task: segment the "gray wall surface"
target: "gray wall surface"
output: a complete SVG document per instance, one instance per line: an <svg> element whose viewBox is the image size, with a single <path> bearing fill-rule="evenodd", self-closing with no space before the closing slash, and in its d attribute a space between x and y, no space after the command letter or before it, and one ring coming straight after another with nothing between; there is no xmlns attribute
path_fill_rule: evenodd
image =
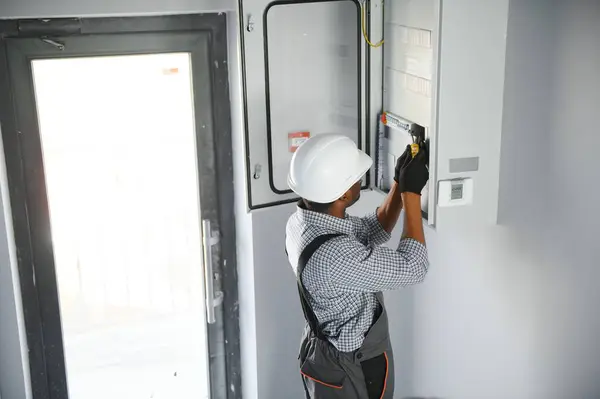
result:
<svg viewBox="0 0 600 399"><path fill-rule="evenodd" d="M5 161L2 141L0 135L0 396L9 399L19 399L28 397L30 391L28 383L29 375L26 346L22 344L25 340L20 288L18 281L18 272L16 268L16 252L14 246L14 239L12 235L12 221L9 202L9 194L7 189Z"/></svg>
<svg viewBox="0 0 600 399"><path fill-rule="evenodd" d="M69 17L102 16L155 15L224 11L236 10L237 0L112 0L105 0L101 1L91 0L0 0L0 19L32 18L43 17Z"/></svg>
<svg viewBox="0 0 600 399"><path fill-rule="evenodd" d="M235 213L238 274L238 291L240 326L242 382L242 390L245 398L258 398L258 378L257 361L255 296L252 225L252 214L247 212L246 197L246 180L245 157L235 156L233 161L235 196ZM244 125L241 66L240 41L238 32L239 28L239 21L237 13L228 13L229 45L229 58L228 62L231 106L232 130L232 145L236 154L242 154L244 150Z"/></svg>
<svg viewBox="0 0 600 399"><path fill-rule="evenodd" d="M501 226L473 231L458 227L454 233L430 237L429 245L433 270L425 284L415 294L413 393L451 399L535 399L600 398L600 313L597 309L600 299L600 260L597 249L599 218L597 210L600 172L597 154L600 139L593 121L600 110L600 45L600 2L583 0L565 2L548 0L512 0L510 6L503 125L500 216Z"/></svg>

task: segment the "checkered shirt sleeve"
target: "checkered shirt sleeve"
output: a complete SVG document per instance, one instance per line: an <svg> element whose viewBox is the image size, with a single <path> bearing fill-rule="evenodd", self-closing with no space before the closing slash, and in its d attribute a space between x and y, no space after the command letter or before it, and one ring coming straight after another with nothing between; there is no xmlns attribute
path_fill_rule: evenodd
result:
<svg viewBox="0 0 600 399"><path fill-rule="evenodd" d="M370 246L378 246L384 244L391 238L391 234L384 230L377 217L377 212L375 211L362 218L354 217L348 217L352 222L358 237L363 244Z"/></svg>
<svg viewBox="0 0 600 399"><path fill-rule="evenodd" d="M321 254L328 260L321 259L329 265L331 281L340 291L351 292L377 292L397 289L406 286L422 282L427 274L429 264L426 247L417 241L407 238L401 240L396 250L381 246L364 245L350 237L344 236L336 238Z"/></svg>

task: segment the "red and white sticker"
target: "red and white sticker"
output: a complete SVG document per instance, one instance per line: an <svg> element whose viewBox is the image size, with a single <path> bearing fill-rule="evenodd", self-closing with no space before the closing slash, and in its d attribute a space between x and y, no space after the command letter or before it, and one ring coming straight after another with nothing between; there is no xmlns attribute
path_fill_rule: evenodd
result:
<svg viewBox="0 0 600 399"><path fill-rule="evenodd" d="M289 152L294 153L300 145L310 138L310 132L294 132L292 133L288 133Z"/></svg>

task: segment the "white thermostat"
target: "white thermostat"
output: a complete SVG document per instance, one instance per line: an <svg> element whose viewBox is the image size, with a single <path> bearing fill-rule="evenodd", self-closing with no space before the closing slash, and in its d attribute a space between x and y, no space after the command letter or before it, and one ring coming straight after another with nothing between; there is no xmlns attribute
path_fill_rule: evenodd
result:
<svg viewBox="0 0 600 399"><path fill-rule="evenodd" d="M439 182L438 191L438 206L443 207L447 207L471 205L473 200L473 180L469 177L464 179L456 179L441 181Z"/></svg>

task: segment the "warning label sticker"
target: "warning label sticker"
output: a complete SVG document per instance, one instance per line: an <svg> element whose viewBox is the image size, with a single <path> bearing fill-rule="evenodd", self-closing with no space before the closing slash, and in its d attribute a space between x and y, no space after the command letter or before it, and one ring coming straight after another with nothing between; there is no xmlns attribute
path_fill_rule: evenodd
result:
<svg viewBox="0 0 600 399"><path fill-rule="evenodd" d="M288 139L289 151L290 153L294 153L301 144L310 138L310 132L305 131L303 132L296 132L288 133Z"/></svg>

